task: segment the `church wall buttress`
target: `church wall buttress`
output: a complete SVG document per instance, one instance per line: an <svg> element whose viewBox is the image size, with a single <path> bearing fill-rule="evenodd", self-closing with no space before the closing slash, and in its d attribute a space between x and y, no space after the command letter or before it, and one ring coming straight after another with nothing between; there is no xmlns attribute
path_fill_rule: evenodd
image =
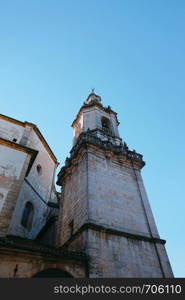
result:
<svg viewBox="0 0 185 300"><path fill-rule="evenodd" d="M148 278L156 277L161 278L163 277L158 259L156 255L154 244L146 241L136 240L117 235L99 231L89 230L88 233L88 254L91 258L90 271L89 269L90 278L97 278L101 277L104 278L108 277L115 278ZM171 277L172 275L169 268L166 273L166 277ZM163 249L165 247L162 245Z"/></svg>

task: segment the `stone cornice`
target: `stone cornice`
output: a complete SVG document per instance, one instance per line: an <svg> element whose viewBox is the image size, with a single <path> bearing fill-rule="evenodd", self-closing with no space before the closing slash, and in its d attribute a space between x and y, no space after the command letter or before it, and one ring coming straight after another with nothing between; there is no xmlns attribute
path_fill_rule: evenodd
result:
<svg viewBox="0 0 185 300"><path fill-rule="evenodd" d="M96 231L109 234L112 235L121 236L134 240L144 241L152 243L156 243L163 244L163 246L166 242L165 240L155 237L146 236L146 235L132 233L120 230L115 228L107 227L107 226L94 223L90 222L87 222L81 226L72 236L69 240L68 240L59 248L64 249L65 249L83 232L90 229Z"/></svg>
<svg viewBox="0 0 185 300"><path fill-rule="evenodd" d="M37 244L34 243L34 240L32 245L30 245L30 241L29 240L27 245L25 242L25 238L21 244L21 240L17 243L16 241L12 240L7 237L8 238L0 238L0 251L4 249L4 248L9 249L20 251L26 251L29 253L37 255L43 255L47 257L58 257L68 259L73 259L83 261L88 259L88 258L84 253L77 251L63 251L57 248L51 248L47 247Z"/></svg>
<svg viewBox="0 0 185 300"><path fill-rule="evenodd" d="M25 127L25 122L20 121L14 118L1 114L0 115L0 119L2 119L15 124L20 126Z"/></svg>
<svg viewBox="0 0 185 300"><path fill-rule="evenodd" d="M137 153L133 150L133 151L129 150L126 144L122 144L119 146L113 144L109 141L102 141L101 139L94 135L94 130L90 131L89 129L88 131L84 132L81 133L76 144L74 146L70 152L70 158L66 158L65 165L66 166L62 167L58 175L57 185L61 185L61 182L65 175L67 170L72 164L73 159L74 159L82 148L87 146L88 145L93 145L107 152L110 152L122 157L133 162L134 163L140 168L141 168L146 164L143 160L143 156L141 154Z"/></svg>
<svg viewBox="0 0 185 300"><path fill-rule="evenodd" d="M118 126L120 124L117 118L117 113L112 110L108 105L108 107L104 107L101 103L95 102L87 104L84 102L83 106L80 109L76 117L71 126L71 127L75 127L74 126L76 122L79 118L84 109L90 108L92 107L96 107L107 113L111 114L111 113L115 115L117 123Z"/></svg>

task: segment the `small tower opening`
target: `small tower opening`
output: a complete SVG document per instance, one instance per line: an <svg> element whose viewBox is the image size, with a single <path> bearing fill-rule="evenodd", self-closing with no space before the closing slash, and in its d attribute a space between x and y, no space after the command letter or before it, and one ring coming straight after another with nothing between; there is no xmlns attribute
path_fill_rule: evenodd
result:
<svg viewBox="0 0 185 300"><path fill-rule="evenodd" d="M108 118L104 117L103 116L101 121L102 123L102 130L107 134L112 135L111 127L110 124L110 120Z"/></svg>

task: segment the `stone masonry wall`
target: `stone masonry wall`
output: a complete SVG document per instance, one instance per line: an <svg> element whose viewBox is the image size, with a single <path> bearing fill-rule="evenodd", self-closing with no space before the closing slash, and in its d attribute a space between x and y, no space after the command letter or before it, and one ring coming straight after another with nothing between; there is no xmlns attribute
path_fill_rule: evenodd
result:
<svg viewBox="0 0 185 300"><path fill-rule="evenodd" d="M15 181L19 180L20 175L26 158L27 154L21 151L16 150L3 145L0 145L0 213L6 200L7 195Z"/></svg>
<svg viewBox="0 0 185 300"><path fill-rule="evenodd" d="M4 236L8 233L8 229L10 225L12 217L16 204L17 199L27 170L30 159L30 155L16 150L6 147L0 146L1 155L6 150L6 160L2 155L3 160L1 163L0 186L0 191L3 196L1 200L0 199L1 204L0 219L0 236Z"/></svg>
<svg viewBox="0 0 185 300"><path fill-rule="evenodd" d="M38 137L34 131L32 130L27 141L27 146L37 150L38 154L27 177L25 179L20 191L17 201L15 209L9 229L8 234L13 235L35 239L38 234L42 228L45 224L50 211L50 209L47 205L47 201L52 201L52 196L53 181L55 170L55 163L50 156ZM32 203L34 208L33 222L30 230L21 225L21 220L25 205L28 201ZM41 167L41 172L38 174L37 167L39 164Z"/></svg>
<svg viewBox="0 0 185 300"><path fill-rule="evenodd" d="M150 232L146 215L144 210L140 193L137 184L134 172L132 166L127 162L120 161L119 156L106 156L104 152L95 148L91 147L88 154L88 177L89 181L88 185L89 189L88 195L89 199L89 216L90 220L94 220L96 223L119 229L130 233L150 236ZM158 237L158 233L155 224L153 224L153 231L156 237ZM147 209L149 212L149 205Z"/></svg>
<svg viewBox="0 0 185 300"><path fill-rule="evenodd" d="M17 141L17 143L19 143L23 134L24 130L24 126L21 126L17 124L10 122L6 120L0 119L0 137L8 140L13 141L13 139L16 139Z"/></svg>
<svg viewBox="0 0 185 300"><path fill-rule="evenodd" d="M15 251L17 250L10 251L6 249L0 253L0 278L14 278L14 271L17 267L17 271L15 277L18 278L32 278L36 274L41 271L49 269L53 269L62 270L67 272L76 278L85 277L85 272L86 272L84 264L75 260L66 260L61 258L49 257L37 254L32 253L27 251Z"/></svg>
<svg viewBox="0 0 185 300"><path fill-rule="evenodd" d="M64 198L63 209L63 217L60 236L61 245L68 241L65 245L70 250L84 250L90 258L90 277L173 277L173 275L165 249L164 245L158 243L155 247L155 243L145 238L159 238L158 233L142 180L141 174L137 164L131 162L108 151L102 151L101 149L91 145L84 150L74 159L72 167L65 172L71 174L65 177L63 194ZM69 235L68 226L72 219L74 220L74 234L83 225L88 224L95 224L96 230L84 226L84 231L72 236ZM76 213L75 206L77 202L80 209ZM101 232L100 225L108 230ZM124 234L119 234L115 231L123 232ZM85 212L85 207L89 213ZM116 233L107 233L111 231ZM132 238L128 236L130 234Z"/></svg>
<svg viewBox="0 0 185 300"><path fill-rule="evenodd" d="M17 200L16 207L12 217L11 224L8 231L8 234L28 238L35 239L38 234L42 228L46 221L46 219L50 209L47 206L33 190L29 184L25 181L24 181L22 185L21 190L19 196ZM25 206L28 201L32 203L34 208L33 220L31 229L28 230L28 229L23 226L22 227L21 221L23 213Z"/></svg>
<svg viewBox="0 0 185 300"><path fill-rule="evenodd" d="M114 278L122 277L128 278L139 277L137 278L148 277L148 278L157 277L158 278L163 277L155 249L154 244L146 241L135 240L124 237L113 235L103 232L88 230L88 251L87 251L91 258L90 268L89 270L90 274L90 278L101 277L109 277ZM165 255L161 257L166 267L165 272L165 277L173 277L173 276L169 262L166 261L166 257ZM161 249L165 246L160 245Z"/></svg>
<svg viewBox="0 0 185 300"><path fill-rule="evenodd" d="M87 167L86 154L81 156L81 158L75 164L69 175L67 176L66 181L63 187L63 194L62 215L60 215L59 224L58 240L58 244L61 245L65 243L71 236L71 231L70 224L73 220L73 234L86 222L88 218L87 213L88 213L87 208Z"/></svg>
<svg viewBox="0 0 185 300"><path fill-rule="evenodd" d="M110 114L106 112L103 110L98 109L95 107L87 107L89 108L84 108L82 113L78 120L76 122L74 127L73 136L73 144L75 144L80 133L83 132L87 131L88 129L92 130L97 129L102 129L102 122L101 124L102 117L105 117L109 119L112 132L116 137L119 137L119 134L117 125L117 121L115 115L112 113Z"/></svg>
<svg viewBox="0 0 185 300"><path fill-rule="evenodd" d="M47 202L50 200L51 194L51 190L56 166L55 163L48 153L48 152L40 140L36 133L32 130L29 137L27 144L27 146L34 149L38 151L38 154L30 172L27 178L27 179L31 184L37 191L43 199ZM38 174L37 169L38 164L39 165L40 165L42 169L41 174Z"/></svg>

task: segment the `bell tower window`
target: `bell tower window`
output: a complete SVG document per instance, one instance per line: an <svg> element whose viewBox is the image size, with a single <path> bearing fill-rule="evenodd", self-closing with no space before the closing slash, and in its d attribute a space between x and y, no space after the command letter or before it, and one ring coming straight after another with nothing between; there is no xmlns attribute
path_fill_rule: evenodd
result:
<svg viewBox="0 0 185 300"><path fill-rule="evenodd" d="M108 118L104 117L103 116L101 122L102 120L102 129L106 134L110 134L111 135L112 134L110 126L110 120Z"/></svg>

